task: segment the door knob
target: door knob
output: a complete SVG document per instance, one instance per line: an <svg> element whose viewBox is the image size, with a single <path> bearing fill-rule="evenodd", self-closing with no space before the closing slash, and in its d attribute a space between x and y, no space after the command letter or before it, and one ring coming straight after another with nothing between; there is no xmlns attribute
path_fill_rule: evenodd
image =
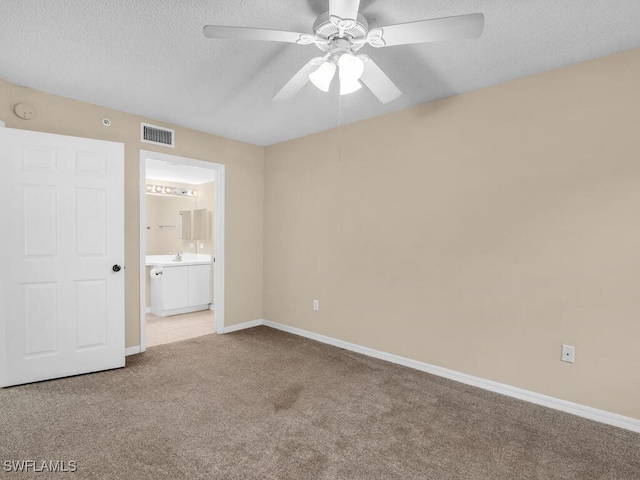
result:
<svg viewBox="0 0 640 480"><path fill-rule="evenodd" d="M112 267L113 272L119 272L121 270L121 266L116 264Z"/></svg>

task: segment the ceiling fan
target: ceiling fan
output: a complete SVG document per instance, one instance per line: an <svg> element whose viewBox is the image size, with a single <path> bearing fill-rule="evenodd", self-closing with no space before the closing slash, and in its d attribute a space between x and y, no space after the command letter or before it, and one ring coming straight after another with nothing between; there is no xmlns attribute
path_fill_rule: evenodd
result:
<svg viewBox="0 0 640 480"><path fill-rule="evenodd" d="M425 20L374 28L370 30L366 18L358 13L360 0L329 0L329 11L319 16L314 23L312 34L266 29L211 25L204 26L204 35L209 38L223 38L280 42L307 45L313 44L326 53L310 60L291 78L272 99L277 101L288 100L295 95L310 81L321 90L327 92L337 70L340 83L340 94L345 95L359 90L363 82L382 103L390 102L401 95L400 90L368 55L356 54L366 44L376 48L438 41L477 38L483 32L484 16L480 13Z"/></svg>

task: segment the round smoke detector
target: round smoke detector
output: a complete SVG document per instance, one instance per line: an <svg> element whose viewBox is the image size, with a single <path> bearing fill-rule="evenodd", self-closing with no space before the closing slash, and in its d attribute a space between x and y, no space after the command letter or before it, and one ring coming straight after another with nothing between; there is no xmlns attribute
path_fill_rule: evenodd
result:
<svg viewBox="0 0 640 480"><path fill-rule="evenodd" d="M35 109L31 106L25 103L17 103L14 108L14 113L20 118L25 120L29 120L33 118L35 114Z"/></svg>

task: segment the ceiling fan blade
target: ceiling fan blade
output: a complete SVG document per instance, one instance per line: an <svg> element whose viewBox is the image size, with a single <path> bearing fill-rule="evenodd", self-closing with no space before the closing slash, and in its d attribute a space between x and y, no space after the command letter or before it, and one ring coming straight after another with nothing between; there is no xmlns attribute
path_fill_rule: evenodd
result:
<svg viewBox="0 0 640 480"><path fill-rule="evenodd" d="M391 46L440 41L475 38L481 35L484 25L484 15L479 13L465 15L440 18L400 24L372 29L369 33L369 43L375 47Z"/></svg>
<svg viewBox="0 0 640 480"><path fill-rule="evenodd" d="M339 19L355 21L357 17L359 8L360 0L329 0L329 9L330 17L334 17Z"/></svg>
<svg viewBox="0 0 640 480"><path fill-rule="evenodd" d="M273 98L274 101L282 101L290 99L298 93L309 81L309 74L316 70L320 64L325 59L322 57L315 57L305 64L282 88Z"/></svg>
<svg viewBox="0 0 640 480"><path fill-rule="evenodd" d="M364 62L364 70L360 79L382 103L387 103L397 98L401 95L401 91L396 86L374 61L366 55L360 55Z"/></svg>
<svg viewBox="0 0 640 480"><path fill-rule="evenodd" d="M314 38L308 34L286 31L275 30L225 26L208 25L203 28L205 36L209 38L219 38L266 41L293 43L301 43L305 44L312 43L307 37Z"/></svg>

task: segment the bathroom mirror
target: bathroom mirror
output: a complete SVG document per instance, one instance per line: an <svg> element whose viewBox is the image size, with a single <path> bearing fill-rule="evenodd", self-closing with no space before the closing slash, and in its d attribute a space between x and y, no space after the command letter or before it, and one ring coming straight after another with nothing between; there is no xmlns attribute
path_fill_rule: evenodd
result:
<svg viewBox="0 0 640 480"><path fill-rule="evenodd" d="M179 211L178 230L178 238L185 240L189 240L193 239L192 234L192 211Z"/></svg>
<svg viewBox="0 0 640 480"><path fill-rule="evenodd" d="M198 240L208 240L210 236L210 214L209 210L205 209L198 209L193 211L193 239Z"/></svg>

